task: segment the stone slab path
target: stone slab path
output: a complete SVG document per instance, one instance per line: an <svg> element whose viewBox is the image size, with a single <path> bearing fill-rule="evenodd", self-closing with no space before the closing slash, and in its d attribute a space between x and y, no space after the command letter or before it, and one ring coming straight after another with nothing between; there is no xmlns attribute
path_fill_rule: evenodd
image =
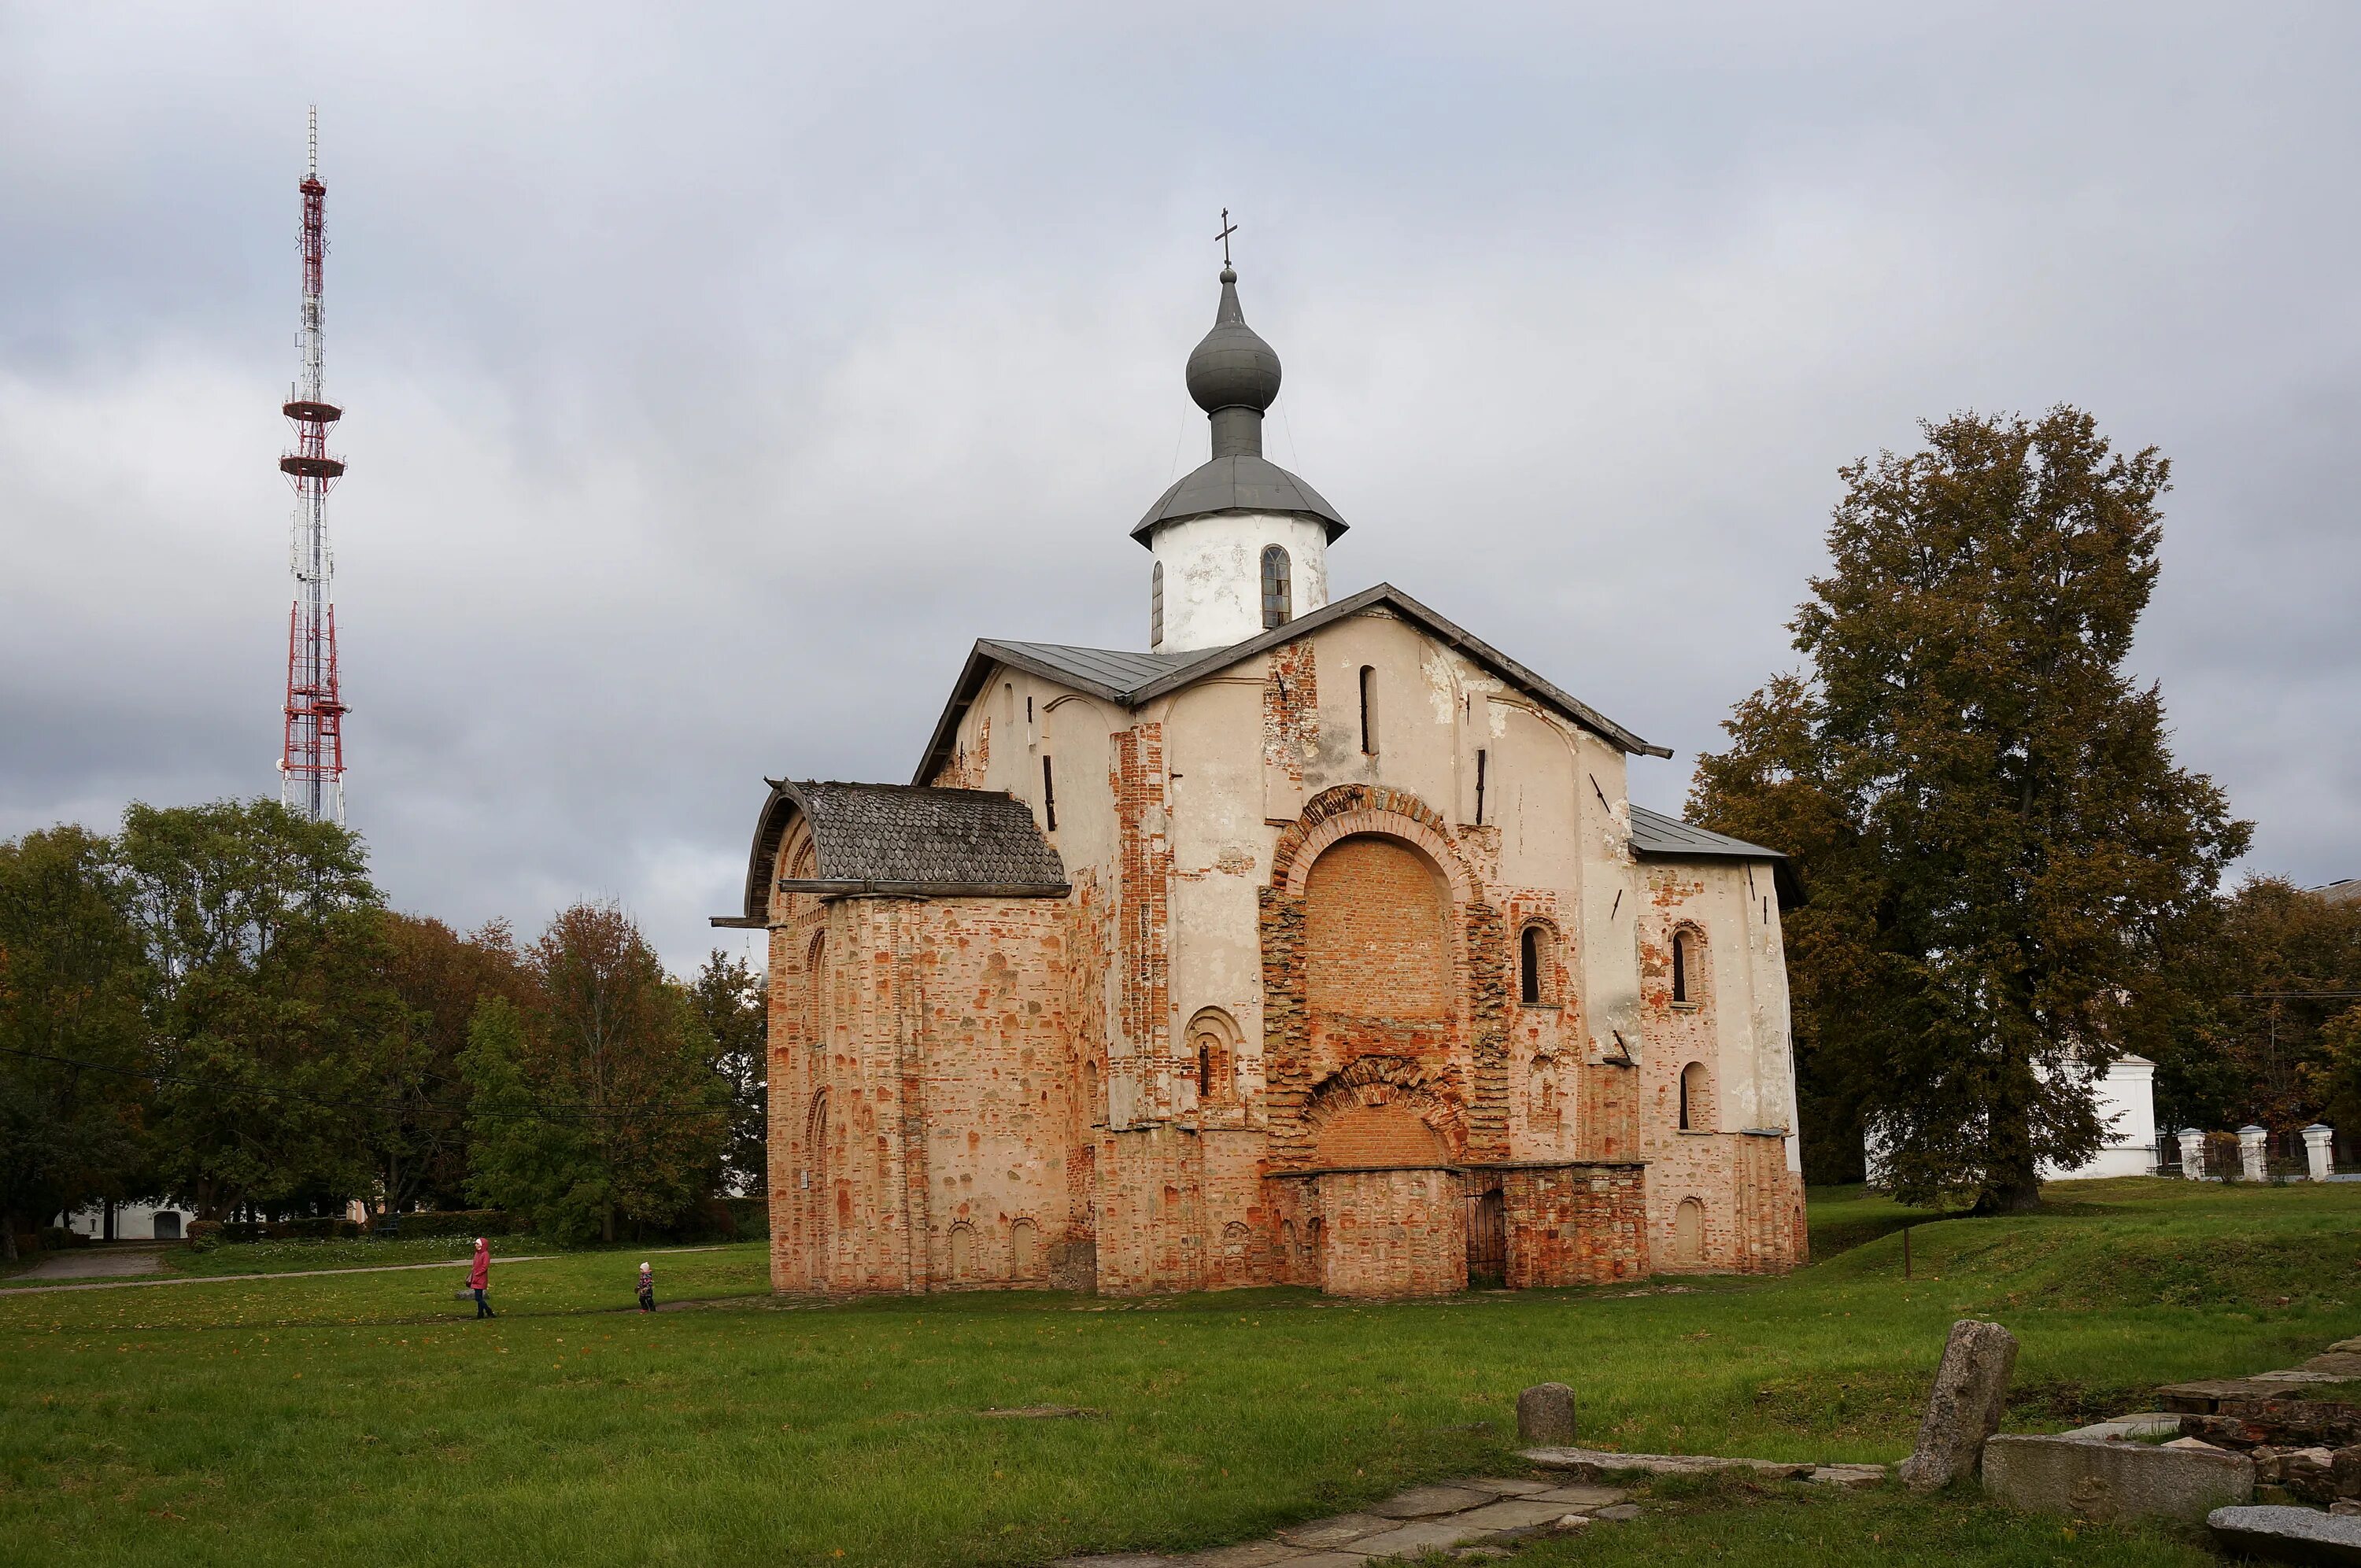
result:
<svg viewBox="0 0 2361 1568"><path fill-rule="evenodd" d="M1365 1568L1440 1551L1466 1561L1505 1556L1520 1542L1541 1536L1573 1534L1591 1527L1594 1520L1616 1521L1639 1516L1623 1490L1590 1484L1554 1485L1548 1480L1479 1478L1411 1489L1361 1511L1318 1519L1279 1530L1275 1538L1183 1554L1123 1553L1060 1558L1050 1568Z"/></svg>
<svg viewBox="0 0 2361 1568"><path fill-rule="evenodd" d="M1638 1471L1653 1475L1695 1475L1741 1469L1766 1476L1850 1486L1875 1486L1885 1481L1887 1466L1877 1464L1831 1464L1709 1456L1639 1454L1567 1447L1526 1449L1521 1456L1540 1468L1565 1471L1593 1480L1614 1471Z"/></svg>

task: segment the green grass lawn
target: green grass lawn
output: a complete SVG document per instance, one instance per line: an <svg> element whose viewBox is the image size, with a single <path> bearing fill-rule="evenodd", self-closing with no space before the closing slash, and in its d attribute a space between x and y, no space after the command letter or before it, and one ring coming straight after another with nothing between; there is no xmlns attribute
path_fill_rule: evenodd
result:
<svg viewBox="0 0 2361 1568"><path fill-rule="evenodd" d="M1657 1281L1659 1288L1476 1295L1440 1302L1357 1306L1290 1289L1131 1301L1000 1292L818 1308L769 1298L761 1245L654 1255L663 1299L712 1304L650 1316L627 1310L639 1252L602 1251L495 1266L496 1321L471 1322L452 1268L37 1295L0 1290L0 1560L60 1563L1038 1563L1068 1550L1208 1546L1376 1498L1407 1482L1519 1468L1511 1452L1515 1390L1551 1378L1576 1388L1584 1441L1603 1446L1817 1459L1894 1459L1906 1451L1948 1323L1962 1314L1997 1318L2024 1342L2009 1426L2047 1431L2141 1405L2155 1383L2283 1366L2361 1327L2361 1185L2254 1189L2136 1180L2053 1189L2060 1207L2037 1218L1919 1222L1905 1281L1899 1235L1880 1234L1785 1279ZM1972 1501L1704 1489L1633 1523L1532 1551L1542 1563L2206 1562L2172 1533L2077 1532ZM1815 1205L1874 1235L1881 1199L1833 1191ZM1094 1420L1005 1420L983 1411L1037 1403L1090 1407ZM236 1273L244 1248L222 1247L201 1266Z"/></svg>

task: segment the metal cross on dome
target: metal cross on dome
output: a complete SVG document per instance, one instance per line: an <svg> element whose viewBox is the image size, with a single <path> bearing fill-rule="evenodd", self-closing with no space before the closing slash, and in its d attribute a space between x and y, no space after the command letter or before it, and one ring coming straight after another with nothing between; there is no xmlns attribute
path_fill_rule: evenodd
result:
<svg viewBox="0 0 2361 1568"><path fill-rule="evenodd" d="M1229 241L1229 236L1237 231L1237 225L1232 224L1226 207L1221 213L1223 227L1216 237L1224 246L1224 258L1225 268L1232 266Z"/></svg>

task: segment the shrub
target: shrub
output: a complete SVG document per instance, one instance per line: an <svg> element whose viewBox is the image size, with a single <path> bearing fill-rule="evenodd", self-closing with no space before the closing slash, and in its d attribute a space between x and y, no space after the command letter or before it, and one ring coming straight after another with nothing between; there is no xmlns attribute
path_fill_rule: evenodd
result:
<svg viewBox="0 0 2361 1568"><path fill-rule="evenodd" d="M432 1211L377 1217L371 1223L370 1234L380 1237L426 1238L482 1235L486 1236L524 1234L530 1227L523 1220L500 1210L445 1212Z"/></svg>
<svg viewBox="0 0 2361 1568"><path fill-rule="evenodd" d="M54 1252L90 1245L91 1238L66 1227L57 1226L46 1226L39 1229L36 1240L38 1249L44 1252Z"/></svg>
<svg viewBox="0 0 2361 1568"><path fill-rule="evenodd" d="M341 1216L316 1216L273 1223L265 1227L266 1239L277 1240L316 1239L347 1239L360 1236L364 1232L362 1226Z"/></svg>
<svg viewBox="0 0 2361 1568"><path fill-rule="evenodd" d="M224 1223L202 1219L191 1222L185 1229L185 1244L191 1250L203 1253L214 1251L221 1245Z"/></svg>
<svg viewBox="0 0 2361 1568"><path fill-rule="evenodd" d="M735 1240L767 1240L770 1235L770 1210L767 1196L729 1197L720 1201L733 1217Z"/></svg>

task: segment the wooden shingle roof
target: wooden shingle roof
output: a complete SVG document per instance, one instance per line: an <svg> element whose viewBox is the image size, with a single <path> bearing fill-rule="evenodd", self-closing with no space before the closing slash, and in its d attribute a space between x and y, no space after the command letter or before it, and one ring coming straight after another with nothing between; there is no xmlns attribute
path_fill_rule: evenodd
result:
<svg viewBox="0 0 2361 1568"><path fill-rule="evenodd" d="M921 896L1062 896L1071 890L1060 856L1040 831L1029 806L1004 793L923 786L774 780L753 837L741 916L713 917L716 925L758 928L765 925L773 888L832 896L868 894ZM809 876L772 881L780 843L797 814L810 822L816 861Z"/></svg>

